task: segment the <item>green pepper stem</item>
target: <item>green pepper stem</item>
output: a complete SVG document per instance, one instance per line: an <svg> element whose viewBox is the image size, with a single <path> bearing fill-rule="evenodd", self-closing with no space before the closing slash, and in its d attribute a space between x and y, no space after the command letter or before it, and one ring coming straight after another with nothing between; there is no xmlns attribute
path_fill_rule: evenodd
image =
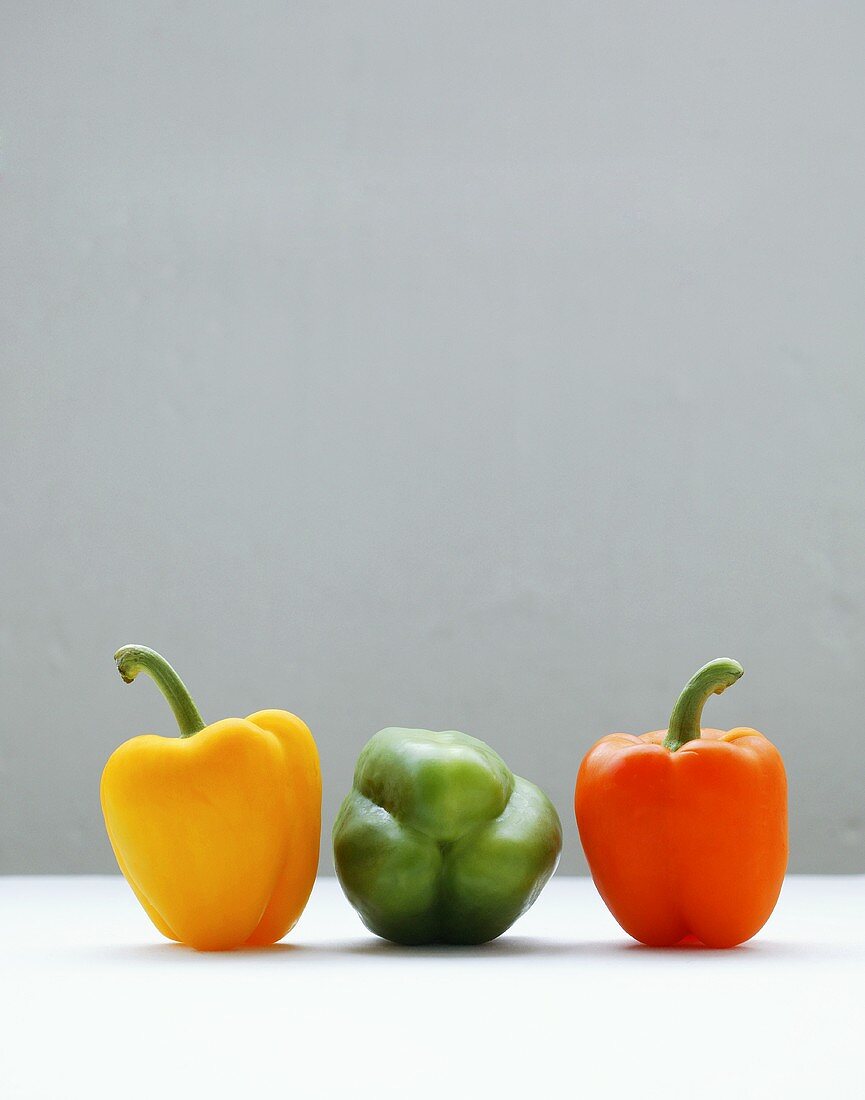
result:
<svg viewBox="0 0 865 1100"><path fill-rule="evenodd" d="M120 648L113 656L123 681L130 684L142 670L152 677L172 709L179 727L181 738L190 737L206 726L187 689L176 672L164 658L152 649L137 645L127 645Z"/></svg>
<svg viewBox="0 0 865 1100"><path fill-rule="evenodd" d="M684 688L673 710L664 744L667 749L674 752L690 741L701 737L701 716L704 705L711 694L720 694L740 678L744 670L737 661L726 658L717 658L699 669Z"/></svg>

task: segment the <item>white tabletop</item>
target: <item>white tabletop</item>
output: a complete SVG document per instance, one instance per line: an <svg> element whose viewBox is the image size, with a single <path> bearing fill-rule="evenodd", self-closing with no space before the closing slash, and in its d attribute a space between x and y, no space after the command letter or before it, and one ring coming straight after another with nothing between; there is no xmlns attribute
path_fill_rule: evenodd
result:
<svg viewBox="0 0 865 1100"><path fill-rule="evenodd" d="M199 954L160 939L119 877L0 878L0 1003L3 1049L0 1053L0 1097L160 1098L273 1097L499 1097L551 1094L572 1097L717 1097L862 1096L865 1071L865 877L789 877L775 914L757 939L733 951L643 949L619 931L588 879L554 878L528 915L498 942L476 949L394 947L367 933L332 879L320 879L298 928L276 948L217 955Z"/></svg>

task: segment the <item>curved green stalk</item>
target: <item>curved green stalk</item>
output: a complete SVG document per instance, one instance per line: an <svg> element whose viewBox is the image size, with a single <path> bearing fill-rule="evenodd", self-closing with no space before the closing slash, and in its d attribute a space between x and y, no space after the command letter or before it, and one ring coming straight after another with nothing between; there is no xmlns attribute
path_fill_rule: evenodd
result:
<svg viewBox="0 0 865 1100"><path fill-rule="evenodd" d="M114 655L118 670L124 682L131 683L142 670L151 676L170 705L179 726L181 737L189 737L203 729L205 724L191 696L177 673L163 657L147 646L127 645L120 648Z"/></svg>
<svg viewBox="0 0 865 1100"><path fill-rule="evenodd" d="M740 678L744 670L737 661L726 658L718 658L699 669L689 681L679 697L672 714L664 746L673 753L688 742L701 737L701 716L704 705L711 694L720 694Z"/></svg>

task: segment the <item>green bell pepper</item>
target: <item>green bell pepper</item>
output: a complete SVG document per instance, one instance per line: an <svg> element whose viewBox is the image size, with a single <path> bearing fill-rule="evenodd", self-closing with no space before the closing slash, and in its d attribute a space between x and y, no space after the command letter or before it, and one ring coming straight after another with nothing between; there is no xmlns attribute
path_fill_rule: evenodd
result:
<svg viewBox="0 0 865 1100"><path fill-rule="evenodd" d="M513 775L499 756L484 742L459 732L388 728L377 733L363 749L357 761L353 788L342 804L333 828L334 862L341 887L367 927L381 937L403 944L479 944L498 937L531 906L559 862L562 840L561 824L555 808L545 794L527 780Z"/></svg>

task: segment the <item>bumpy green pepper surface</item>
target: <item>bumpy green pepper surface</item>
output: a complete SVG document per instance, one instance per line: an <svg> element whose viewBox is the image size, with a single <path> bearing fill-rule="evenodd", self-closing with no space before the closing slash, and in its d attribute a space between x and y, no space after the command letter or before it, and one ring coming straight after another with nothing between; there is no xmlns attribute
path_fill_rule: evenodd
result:
<svg viewBox="0 0 865 1100"><path fill-rule="evenodd" d="M561 823L549 798L533 784L511 773L501 758L484 742L459 732L387 728L374 735L357 760L353 788L340 809L333 828L334 859L339 882L366 926L379 936L403 944L479 944L496 938L530 907L556 867L561 850Z"/></svg>

